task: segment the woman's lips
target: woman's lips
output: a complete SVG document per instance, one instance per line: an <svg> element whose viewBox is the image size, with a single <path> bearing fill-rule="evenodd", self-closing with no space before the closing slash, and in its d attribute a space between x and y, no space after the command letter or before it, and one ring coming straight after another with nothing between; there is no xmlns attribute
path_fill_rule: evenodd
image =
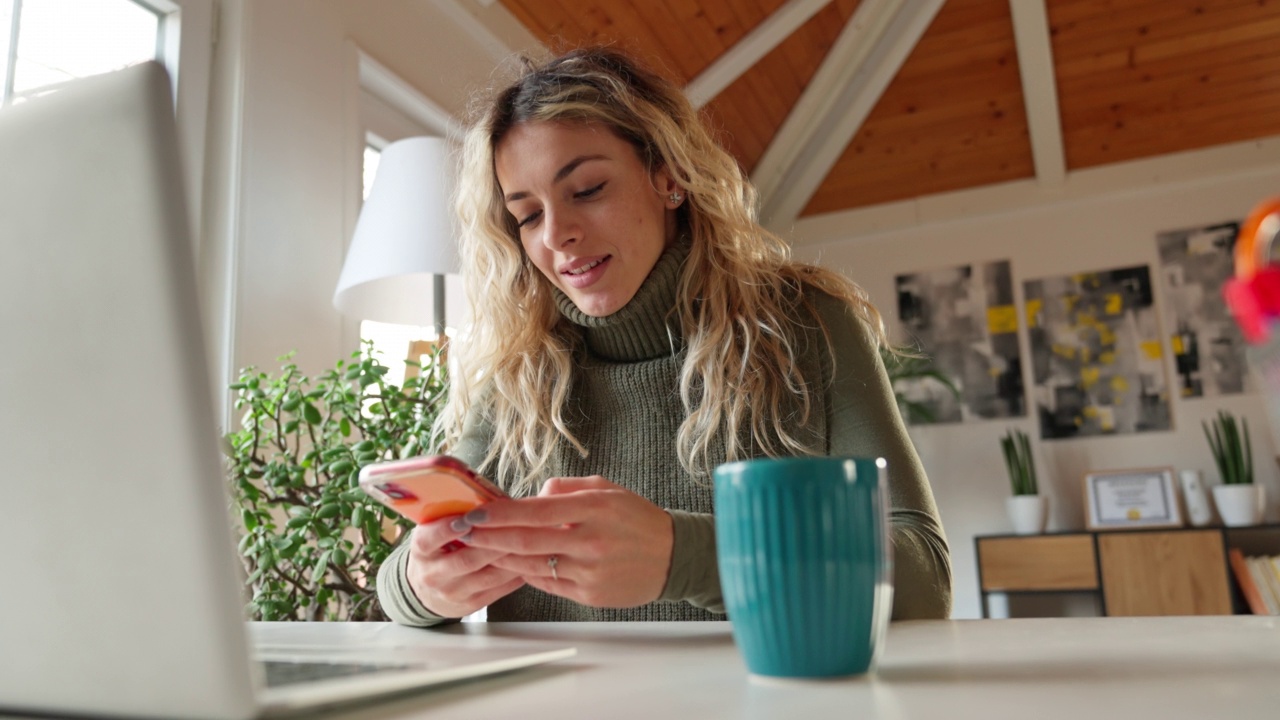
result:
<svg viewBox="0 0 1280 720"><path fill-rule="evenodd" d="M577 266L589 265L593 262L598 262L594 266L578 275L567 271L561 272L561 276L564 280L565 284L575 289L585 288L597 282L603 275L610 263L612 256L607 255L597 261L587 260Z"/></svg>

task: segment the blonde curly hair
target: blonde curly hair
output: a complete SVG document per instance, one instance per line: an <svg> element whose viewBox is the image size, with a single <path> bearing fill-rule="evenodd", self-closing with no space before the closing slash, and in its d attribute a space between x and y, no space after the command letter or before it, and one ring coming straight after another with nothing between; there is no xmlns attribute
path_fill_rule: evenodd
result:
<svg viewBox="0 0 1280 720"><path fill-rule="evenodd" d="M755 192L735 161L714 140L680 89L613 49L578 49L539 65L525 61L522 75L486 102L464 138L457 196L463 273L474 314L472 327L450 347L454 368L450 396L436 426L447 447L461 436L468 413L479 410L495 432L484 465L497 461L497 477L511 480L513 494L527 493L537 485L557 444L565 441L585 457L587 451L570 430L564 412L576 376L573 355L581 343L580 331L560 315L552 285L525 257L515 218L507 211L494 168L495 150L508 131L520 123L569 122L606 126L633 146L651 173L664 165L689 198L678 210L680 233L691 240L691 250L679 278L675 315L686 347L678 390L687 413L675 441L681 465L697 478L718 464L743 457L752 441L765 455L802 454L807 450L794 429L805 427L817 387L801 374L793 330L804 298L801 286L815 287L845 301L885 345L882 319L858 285L832 271L791 261L787 243L757 223ZM717 436L724 443L724 457L709 457Z"/></svg>

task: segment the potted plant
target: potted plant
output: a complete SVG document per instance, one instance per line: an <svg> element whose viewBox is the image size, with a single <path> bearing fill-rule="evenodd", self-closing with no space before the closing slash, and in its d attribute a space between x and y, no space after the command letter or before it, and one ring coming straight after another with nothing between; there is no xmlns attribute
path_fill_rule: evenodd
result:
<svg viewBox="0 0 1280 720"><path fill-rule="evenodd" d="M1261 523L1264 506L1264 487L1254 483L1252 451L1247 418L1239 423L1231 413L1220 410L1215 418L1201 422L1221 478L1221 483L1213 488L1214 501L1225 525L1231 526L1255 525Z"/></svg>
<svg viewBox="0 0 1280 720"><path fill-rule="evenodd" d="M1037 478L1028 435L1020 430L1011 430L1001 440L1004 456L1012 487L1012 496L1006 499L1007 509L1016 534L1029 535L1042 533L1046 527L1048 506L1047 499L1039 494Z"/></svg>
<svg viewBox="0 0 1280 720"><path fill-rule="evenodd" d="M937 369L929 358L910 348L880 346L880 355L891 385L902 419L909 424L928 424L937 422L938 418L930 404L909 398L902 385L921 381L932 380L949 395L952 400L959 401L960 391L952 380L944 373Z"/></svg>
<svg viewBox="0 0 1280 720"><path fill-rule="evenodd" d="M227 475L240 526L239 550L247 576L250 618L264 620L387 620L376 600L375 584L379 567L410 523L373 500L357 487L359 469L368 463L429 453L433 448L431 427L446 397L446 371L439 350L426 363L405 362L421 372L411 372L401 388L384 381L388 369L375 357L370 343L314 380L301 373L288 354L278 375L272 376L249 367L230 388L237 392L235 407L244 413L240 429L226 435Z"/></svg>

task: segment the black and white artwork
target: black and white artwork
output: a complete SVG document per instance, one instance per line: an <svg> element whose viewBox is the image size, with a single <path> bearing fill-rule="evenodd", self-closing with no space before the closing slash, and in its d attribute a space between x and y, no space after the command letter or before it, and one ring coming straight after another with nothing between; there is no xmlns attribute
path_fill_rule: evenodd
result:
<svg viewBox="0 0 1280 720"><path fill-rule="evenodd" d="M899 320L911 343L916 345L925 359L915 365L922 370L896 380L895 389L907 403L925 412L911 412L908 419L914 424L944 423L1023 416L1026 412L1018 335L1018 318L1014 301L1010 261L965 265L896 276ZM948 379L955 388L954 392L927 371L934 371Z"/></svg>
<svg viewBox="0 0 1280 720"><path fill-rule="evenodd" d="M1222 296L1221 287L1234 271L1233 248L1240 227L1238 222L1225 222L1220 224L1157 233L1157 241L1163 282L1165 326L1170 334L1180 396L1187 398L1206 397L1244 392L1246 370L1244 340Z"/></svg>
<svg viewBox="0 0 1280 720"><path fill-rule="evenodd" d="M1032 356L1034 384L1033 393L1043 439L1125 434L1172 428L1167 376L1149 269L1146 265L1032 280L1024 283L1025 308Z"/></svg>

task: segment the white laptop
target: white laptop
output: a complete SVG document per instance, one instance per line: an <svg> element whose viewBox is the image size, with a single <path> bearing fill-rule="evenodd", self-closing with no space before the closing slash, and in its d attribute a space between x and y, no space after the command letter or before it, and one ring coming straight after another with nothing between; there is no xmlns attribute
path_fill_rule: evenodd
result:
<svg viewBox="0 0 1280 720"><path fill-rule="evenodd" d="M244 625L241 573L235 555L200 329L192 248L183 201L168 75L154 63L71 83L53 94L0 111L0 554L0 712L183 718L240 718L300 709L520 668L573 655L573 648L528 645L512 650L474 648L470 642L443 643L451 649L429 657L366 644L367 632L340 632L322 655L305 646L290 654L338 664L342 678L269 687ZM289 629L271 625L267 636L288 645ZM363 673L382 659L396 661L377 674ZM408 629L374 626L394 634Z"/></svg>

